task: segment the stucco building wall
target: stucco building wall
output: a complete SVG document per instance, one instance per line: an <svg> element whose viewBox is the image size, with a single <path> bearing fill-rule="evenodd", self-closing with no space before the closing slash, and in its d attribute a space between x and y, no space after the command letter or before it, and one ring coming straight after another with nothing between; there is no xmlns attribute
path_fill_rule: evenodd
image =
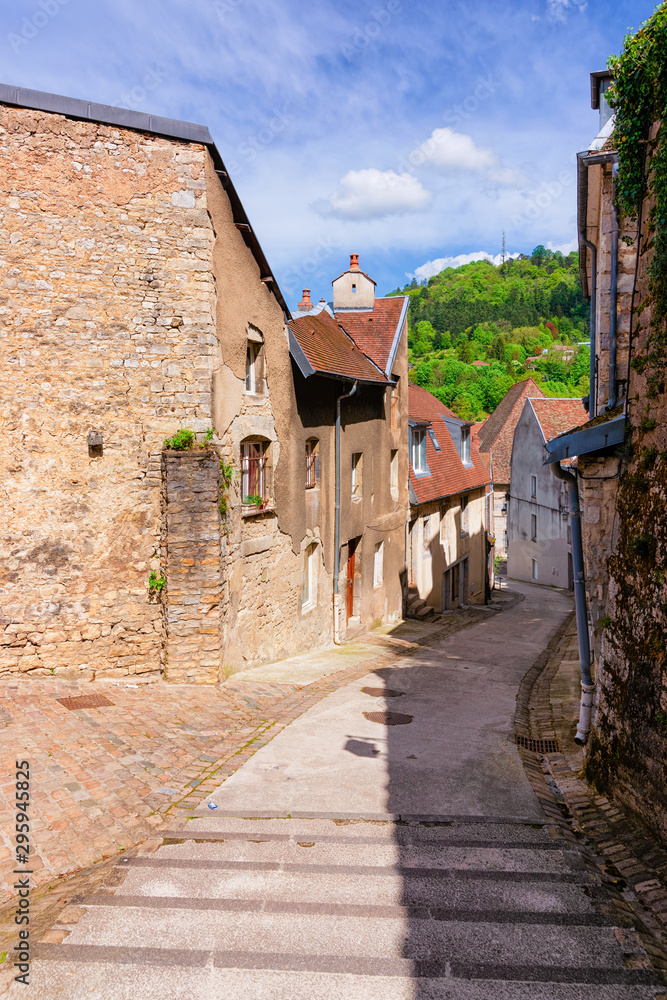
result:
<svg viewBox="0 0 667 1000"><path fill-rule="evenodd" d="M510 499L508 505L508 543L507 570L509 578L564 588L570 587L572 579L569 522L563 518L563 512L570 508L564 483L553 475L549 466L544 465L544 436L530 404L526 404L515 430L511 467ZM531 496L531 475L536 477L536 496ZM533 541L532 515L536 517L536 537ZM535 577L533 559L537 565Z"/></svg>

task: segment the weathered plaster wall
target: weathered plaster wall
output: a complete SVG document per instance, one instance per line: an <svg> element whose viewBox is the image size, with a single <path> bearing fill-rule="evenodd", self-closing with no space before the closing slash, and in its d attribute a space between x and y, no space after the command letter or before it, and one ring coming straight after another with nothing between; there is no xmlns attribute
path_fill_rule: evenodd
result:
<svg viewBox="0 0 667 1000"><path fill-rule="evenodd" d="M549 466L544 466L544 437L530 404L526 404L516 426L512 451L510 494L508 509L508 541L507 570L509 578L563 588L569 587L568 557L571 553L571 544L568 540L568 521L563 520L561 512L569 509L569 502L565 483L554 476ZM531 517L534 513L537 518L537 539L533 541L531 535ZM531 498L531 478L534 474L537 480L537 496ZM538 579L534 582L532 560L538 561Z"/></svg>
<svg viewBox="0 0 667 1000"><path fill-rule="evenodd" d="M205 150L199 146L46 113L0 107L0 351L0 405L5 436L1 465L0 671L93 675L97 671L128 673L160 670L163 639L162 609L148 597L148 574L160 561L160 455L163 438L183 424L202 430L210 425L210 379L216 356L213 279L209 262L214 237L206 207ZM86 436L92 429L103 434L102 455L90 455Z"/></svg>
<svg viewBox="0 0 667 1000"><path fill-rule="evenodd" d="M411 556L415 583L421 598L437 611L445 610L449 602L446 598L443 606L443 575L463 559L468 558L468 592L462 596L466 604L485 604L485 582L487 571L486 546L486 495L484 487L468 492L467 519L467 531L462 530L461 496L457 495L412 508L412 514L417 516L410 533L412 551Z"/></svg>

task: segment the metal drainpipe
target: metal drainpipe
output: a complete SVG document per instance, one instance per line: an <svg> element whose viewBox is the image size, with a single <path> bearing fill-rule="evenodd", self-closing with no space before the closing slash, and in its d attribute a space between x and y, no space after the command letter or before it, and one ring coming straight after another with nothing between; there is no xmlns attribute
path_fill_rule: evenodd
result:
<svg viewBox="0 0 667 1000"><path fill-rule="evenodd" d="M571 517L572 552L574 579L574 591L581 676L581 690L580 715L575 740L578 745L585 745L590 727L591 712L595 687L591 672L591 655L589 638L586 593L585 588L581 517L577 481L576 476L562 468L559 461L550 465L553 473L557 478L566 482L568 487Z"/></svg>
<svg viewBox="0 0 667 1000"><path fill-rule="evenodd" d="M591 255L590 310L590 355L589 378L589 418L594 418L597 413L597 406L596 371L596 295L597 273L597 247L580 232L580 240L589 250Z"/></svg>
<svg viewBox="0 0 667 1000"><path fill-rule="evenodd" d="M618 174L618 162L613 162L612 167L612 219L611 242L610 283L610 330L609 359L609 395L607 409L610 410L616 406L617 396L616 360L617 352L617 274L619 231L618 215L616 205L616 181Z"/></svg>
<svg viewBox="0 0 667 1000"><path fill-rule="evenodd" d="M336 435L335 448L336 452L335 463L335 538L333 594L334 614L334 644L340 644L339 600L340 550L340 529L341 487L340 480L341 466L340 443L341 411L340 404L343 399L351 397L357 390L358 383L355 381L350 391L338 397L336 405Z"/></svg>

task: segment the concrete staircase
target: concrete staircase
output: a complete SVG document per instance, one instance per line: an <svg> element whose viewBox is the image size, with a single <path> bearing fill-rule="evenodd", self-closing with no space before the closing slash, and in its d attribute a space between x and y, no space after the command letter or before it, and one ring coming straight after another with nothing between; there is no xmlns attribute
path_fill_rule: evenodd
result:
<svg viewBox="0 0 667 1000"><path fill-rule="evenodd" d="M69 932L61 943L38 944L31 975L31 1000L218 1000L578 1000L652 1000L661 989L633 930L615 927L602 911L600 878L584 865L573 842L560 840L557 828L525 821L452 817L435 823L408 819L400 823L318 819L245 819L212 815L192 820L184 833L165 834L165 843L153 855L119 858L118 869L127 873L118 886L71 901L83 911L77 923L62 922L61 929ZM22 984L14 984L9 995L24 997Z"/></svg>
<svg viewBox="0 0 667 1000"><path fill-rule="evenodd" d="M417 589L411 586L408 590L406 606L406 617L424 621L428 621L436 617L436 613L434 609L426 603L426 601L420 598Z"/></svg>

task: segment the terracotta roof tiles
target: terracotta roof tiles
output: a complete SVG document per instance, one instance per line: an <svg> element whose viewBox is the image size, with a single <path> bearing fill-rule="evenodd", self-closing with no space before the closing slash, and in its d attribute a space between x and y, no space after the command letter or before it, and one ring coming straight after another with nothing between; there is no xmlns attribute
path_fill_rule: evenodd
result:
<svg viewBox="0 0 667 1000"><path fill-rule="evenodd" d="M335 313L336 318L345 330L381 370L386 371L392 347L407 296L392 296L384 298L380 297L376 298L373 310L355 312L343 310Z"/></svg>
<svg viewBox="0 0 667 1000"><path fill-rule="evenodd" d="M511 387L495 409L485 421L479 432L478 445L480 452L491 453L494 481L499 484L509 484L512 447L515 429L527 398L544 398L544 393L531 377L516 383Z"/></svg>
<svg viewBox="0 0 667 1000"><path fill-rule="evenodd" d="M343 329L327 310L325 309L315 314L306 314L291 321L290 327L298 343L311 366L317 373L386 384L387 380L385 375Z"/></svg>
<svg viewBox="0 0 667 1000"><path fill-rule="evenodd" d="M581 399L573 398L548 398L534 398L530 400L532 406L544 435L546 441L587 422L589 418L588 413L583 406Z"/></svg>

